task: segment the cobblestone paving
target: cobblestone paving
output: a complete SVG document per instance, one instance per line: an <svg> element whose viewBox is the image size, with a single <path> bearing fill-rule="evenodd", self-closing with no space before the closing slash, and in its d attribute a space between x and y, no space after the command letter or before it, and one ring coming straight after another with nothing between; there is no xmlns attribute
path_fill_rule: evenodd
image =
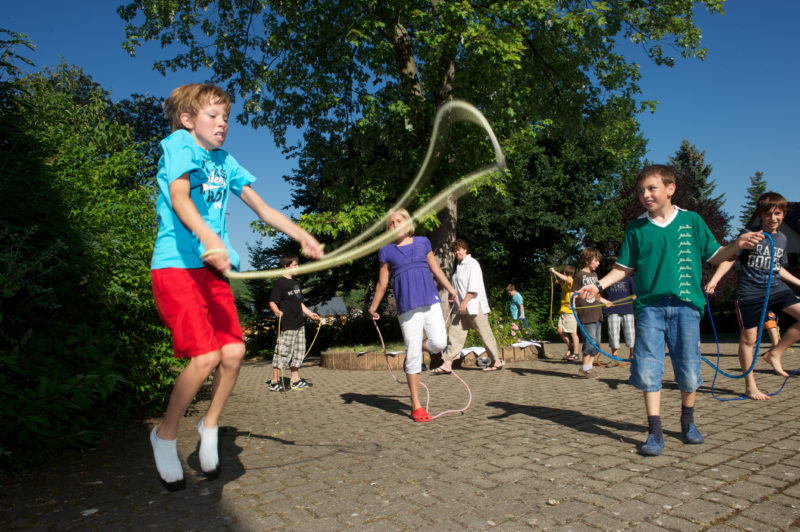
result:
<svg viewBox="0 0 800 532"><path fill-rule="evenodd" d="M160 486L152 460L146 423L129 426L85 453L67 453L41 468L1 480L0 487L0 528L7 530L138 530L152 528L172 530L457 530L785 530L800 525L800 423L796 415L800 388L795 380L769 402L718 402L709 395L713 371L703 365L704 387L699 391L696 420L707 441L704 445L685 445L680 441L679 392L667 383L662 408L666 447L661 457L640 457L635 451L646 435L642 395L627 384L628 367L599 368L599 380L577 379L577 366L557 359L511 364L500 372L459 371L473 391L472 407L463 415L447 415L425 425L411 422L406 386L396 384L385 371L341 371L309 366L301 372L315 387L285 394L270 393L264 383L272 374L269 363L247 362L224 414L221 438L222 474L218 480L206 481L198 471L196 423L207 404L202 400L192 407L180 429L179 450L187 476L187 489L171 494ZM431 390L431 413L466 405L467 391L454 377L422 375ZM760 361L756 375L762 389L773 391L783 382ZM716 393L728 398L743 390L742 380L718 379ZM736 367L735 344L724 344L723 368ZM786 366L796 366L796 354L786 356ZM704 345L704 353L715 352L713 345Z"/></svg>

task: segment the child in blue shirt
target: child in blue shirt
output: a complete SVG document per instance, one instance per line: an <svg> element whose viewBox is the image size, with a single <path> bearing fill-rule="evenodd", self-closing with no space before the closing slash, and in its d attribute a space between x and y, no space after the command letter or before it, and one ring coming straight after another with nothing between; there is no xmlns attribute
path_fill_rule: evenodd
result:
<svg viewBox="0 0 800 532"><path fill-rule="evenodd" d="M151 265L151 276L155 302L162 320L172 332L175 357L191 359L175 382L164 419L149 435L160 479L169 490L182 489L185 485L183 470L177 451L177 435L179 422L203 383L213 373L212 399L208 410L197 426L200 437L199 458L202 471L211 478L219 472L218 443L218 424L221 411L235 384L245 351L241 330L230 286L223 275L226 271L239 268L239 257L230 246L225 219L227 205L231 192L240 197L262 220L298 241L306 255L318 259L323 253L320 245L311 235L265 203L250 185L256 179L221 148L227 136L230 98L226 92L212 84L187 84L174 89L163 106L174 131L160 143L162 154L158 164L157 184L160 192L157 202L159 228Z"/></svg>
<svg viewBox="0 0 800 532"><path fill-rule="evenodd" d="M511 298L509 306L510 315L513 321L522 320L525 324L526 328L528 327L524 309L523 298L522 294L518 292L513 284L509 284L506 288L506 292Z"/></svg>

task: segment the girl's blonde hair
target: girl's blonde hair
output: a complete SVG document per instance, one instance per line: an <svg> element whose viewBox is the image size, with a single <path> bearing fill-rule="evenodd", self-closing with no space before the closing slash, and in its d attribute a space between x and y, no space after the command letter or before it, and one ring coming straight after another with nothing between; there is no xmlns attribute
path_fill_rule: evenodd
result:
<svg viewBox="0 0 800 532"><path fill-rule="evenodd" d="M409 235L413 235L415 227L414 223L410 214L405 208L397 208L390 211L387 215L387 228L388 230L389 218L395 214L399 214L408 222L407 226Z"/></svg>
<svg viewBox="0 0 800 532"><path fill-rule="evenodd" d="M185 129L181 122L180 116L185 113L194 118L202 107L209 104L221 104L225 106L226 114L230 113L231 103L230 95L222 89L210 83L193 83L179 86L173 90L163 105L166 117L170 123L173 131L180 129Z"/></svg>

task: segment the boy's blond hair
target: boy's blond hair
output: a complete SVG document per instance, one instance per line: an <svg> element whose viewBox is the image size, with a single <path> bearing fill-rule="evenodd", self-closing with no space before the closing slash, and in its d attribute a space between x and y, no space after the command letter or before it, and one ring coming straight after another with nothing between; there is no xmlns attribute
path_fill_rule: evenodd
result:
<svg viewBox="0 0 800 532"><path fill-rule="evenodd" d="M226 113L230 113L231 103L230 95L222 89L210 83L193 83L183 85L174 89L164 104L164 110L166 117L170 123L173 131L180 129L185 129L180 119L181 115L185 113L195 118L201 107L210 104L223 104L226 109Z"/></svg>
<svg viewBox="0 0 800 532"><path fill-rule="evenodd" d="M668 166L660 164L648 166L642 169L637 176L636 183L638 185L642 181L652 176L656 176L660 177L664 186L676 183L676 178L673 170Z"/></svg>

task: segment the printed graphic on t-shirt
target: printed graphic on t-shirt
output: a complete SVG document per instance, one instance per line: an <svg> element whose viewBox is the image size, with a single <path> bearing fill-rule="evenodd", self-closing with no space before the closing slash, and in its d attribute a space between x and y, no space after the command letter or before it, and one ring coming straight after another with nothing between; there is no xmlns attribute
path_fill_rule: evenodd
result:
<svg viewBox="0 0 800 532"><path fill-rule="evenodd" d="M207 181L192 188L201 188L202 195L210 210L218 210L223 208L223 201L227 192L227 176L224 167L218 167L208 160L203 162L203 173Z"/></svg>
<svg viewBox="0 0 800 532"><path fill-rule="evenodd" d="M747 258L746 266L751 268L768 271L770 263L770 246L767 241L763 240L755 246L755 248L751 250ZM773 272L778 273L781 267L781 260L784 254L784 249L776 246L773 264Z"/></svg>
<svg viewBox="0 0 800 532"><path fill-rule="evenodd" d="M694 247L692 229L691 225L679 225L678 232L678 247L679 277L678 282L679 298L684 301L691 302L691 290L693 277L691 273L692 269L693 253Z"/></svg>

